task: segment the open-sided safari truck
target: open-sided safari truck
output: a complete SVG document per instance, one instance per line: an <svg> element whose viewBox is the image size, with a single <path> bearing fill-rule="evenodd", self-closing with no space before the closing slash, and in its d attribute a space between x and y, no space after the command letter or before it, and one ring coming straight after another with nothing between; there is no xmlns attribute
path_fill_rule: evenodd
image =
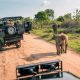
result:
<svg viewBox="0 0 80 80"><path fill-rule="evenodd" d="M51 78L59 78L63 77L62 68L62 61L60 60L53 60L55 61L50 61L44 62L33 64L27 65L17 66L16 70L16 74L17 80L51 80Z"/></svg>
<svg viewBox="0 0 80 80"><path fill-rule="evenodd" d="M26 22L24 21L25 32L27 33L31 33L30 32L32 29L32 22L28 22L30 21Z"/></svg>
<svg viewBox="0 0 80 80"><path fill-rule="evenodd" d="M1 51L4 46L9 46L14 44L18 49L21 45L21 40L23 39L23 35L25 31L24 26L24 24L22 20L23 20L23 17L19 16L17 17L9 17L1 18L0 21L0 49Z"/></svg>
<svg viewBox="0 0 80 80"><path fill-rule="evenodd" d="M57 59L57 60L48 61L44 62L37 63L24 65L20 65L16 67L16 77L17 79L15 80L80 80L80 78L78 78L67 72L63 71L64 69L63 68L63 64L62 60Z"/></svg>

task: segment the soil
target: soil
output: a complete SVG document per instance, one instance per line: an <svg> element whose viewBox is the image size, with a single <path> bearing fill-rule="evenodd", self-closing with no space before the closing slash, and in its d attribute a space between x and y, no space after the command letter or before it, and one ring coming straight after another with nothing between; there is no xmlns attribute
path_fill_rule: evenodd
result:
<svg viewBox="0 0 80 80"><path fill-rule="evenodd" d="M41 39L37 36L36 36L29 34L25 34L24 36L24 40L22 40L21 45L22 45L21 48L16 48L13 46L7 47L3 50L5 51L0 52L0 80L15 80L16 78L16 66L20 65L29 64L36 63L40 62L53 60L58 59L62 60L63 62L63 71L67 71L70 72L78 77L80 77L80 54L79 56L76 52L69 50L68 51L66 54L64 53L58 56L56 53L56 49L54 44L51 44Z"/></svg>

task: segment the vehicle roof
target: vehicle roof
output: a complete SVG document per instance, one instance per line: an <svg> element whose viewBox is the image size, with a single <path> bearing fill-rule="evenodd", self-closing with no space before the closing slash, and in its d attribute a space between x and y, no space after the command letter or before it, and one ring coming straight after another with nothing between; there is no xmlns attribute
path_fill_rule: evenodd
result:
<svg viewBox="0 0 80 80"><path fill-rule="evenodd" d="M0 19L0 21L11 20L19 20L24 18L21 16L16 16L14 17L5 17Z"/></svg>

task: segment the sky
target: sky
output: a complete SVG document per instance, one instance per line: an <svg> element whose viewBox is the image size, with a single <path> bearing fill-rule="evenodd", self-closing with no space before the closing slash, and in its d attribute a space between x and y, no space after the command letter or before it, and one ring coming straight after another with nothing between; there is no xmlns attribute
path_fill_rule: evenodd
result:
<svg viewBox="0 0 80 80"><path fill-rule="evenodd" d="M38 13L36 12L42 11L46 9L53 9L55 13L55 17L61 16L67 13L71 13L69 12L73 13L76 9L80 9L80 0L0 0L0 17L16 16L18 16L29 17L34 18L34 15Z"/></svg>

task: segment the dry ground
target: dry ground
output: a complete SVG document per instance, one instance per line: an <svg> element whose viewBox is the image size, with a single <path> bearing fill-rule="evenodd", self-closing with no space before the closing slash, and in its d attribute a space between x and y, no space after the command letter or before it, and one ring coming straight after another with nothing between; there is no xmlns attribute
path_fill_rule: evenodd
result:
<svg viewBox="0 0 80 80"><path fill-rule="evenodd" d="M59 56L56 55L56 51L55 46L51 44L40 39L39 38L39 37L31 35L25 34L24 37L24 41L23 39L21 48L17 49L14 47L13 46L5 49L5 51L1 52L0 53L0 80L15 80L16 78L16 66L20 65L33 63L52 60L59 59L61 59L63 62L63 69L64 71L68 71L74 74L79 77L80 77L80 56L74 52L69 50L68 49L68 53L67 54L63 54Z"/></svg>

